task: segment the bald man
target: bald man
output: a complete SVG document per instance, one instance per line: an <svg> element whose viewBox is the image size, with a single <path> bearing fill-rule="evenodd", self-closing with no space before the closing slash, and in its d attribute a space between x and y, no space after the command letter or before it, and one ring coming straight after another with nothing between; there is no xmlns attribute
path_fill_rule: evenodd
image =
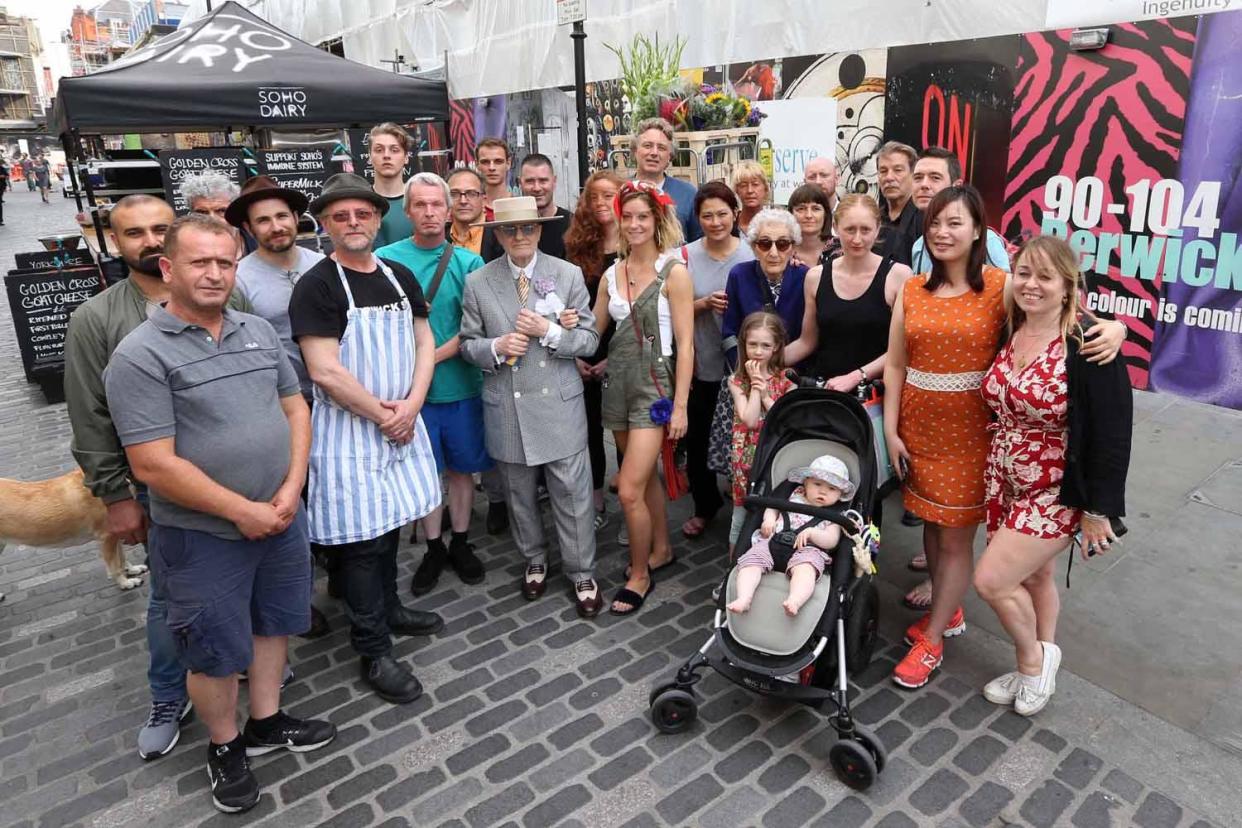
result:
<svg viewBox="0 0 1242 828"><path fill-rule="evenodd" d="M834 161L827 156L818 156L807 163L804 172L804 183L819 186L827 195L832 209L835 210L839 199L837 194L838 178L838 170Z"/></svg>

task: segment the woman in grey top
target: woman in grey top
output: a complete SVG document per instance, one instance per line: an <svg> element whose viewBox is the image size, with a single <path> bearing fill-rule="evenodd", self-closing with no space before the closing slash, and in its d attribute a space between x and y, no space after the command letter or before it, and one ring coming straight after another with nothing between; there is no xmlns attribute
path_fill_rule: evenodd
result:
<svg viewBox="0 0 1242 828"><path fill-rule="evenodd" d="M754 258L750 248L740 242L736 228L740 205L734 192L722 182L714 181L701 186L692 207L703 231L703 237L685 247L688 268L694 285L694 310L695 370L688 400L689 427L685 438L689 485L694 504L694 515L681 526L686 538L699 537L723 504L716 476L707 466L708 445L713 416L722 381L728 372L721 336L722 315L726 305L725 285L729 271L736 265Z"/></svg>

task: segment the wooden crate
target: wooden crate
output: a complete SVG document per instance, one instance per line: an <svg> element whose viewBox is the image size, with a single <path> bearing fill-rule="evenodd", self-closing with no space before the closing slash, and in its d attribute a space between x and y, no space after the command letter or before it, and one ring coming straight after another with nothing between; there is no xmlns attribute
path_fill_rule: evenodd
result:
<svg viewBox="0 0 1242 828"><path fill-rule="evenodd" d="M729 180L734 165L744 158L757 160L758 127L741 128L674 133L674 150L673 163L667 174L689 181L697 186L714 179ZM632 177L635 171L629 152L631 135L611 137L610 161L615 172L625 178ZM708 148L712 146L747 143L748 148L733 146L713 152L708 157Z"/></svg>

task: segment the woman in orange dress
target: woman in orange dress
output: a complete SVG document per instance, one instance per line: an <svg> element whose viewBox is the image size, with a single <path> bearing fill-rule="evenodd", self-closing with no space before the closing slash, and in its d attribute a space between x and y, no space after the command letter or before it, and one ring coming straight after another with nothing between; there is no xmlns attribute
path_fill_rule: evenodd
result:
<svg viewBox="0 0 1242 828"><path fill-rule="evenodd" d="M950 186L935 196L926 211L924 222L925 242L934 259L931 273L913 277L903 285L894 307L885 372L885 431L890 456L902 479L906 508L924 520L924 545L934 589L931 611L908 628L905 641L912 649L893 671L894 682L907 689L924 686L943 659L943 639L966 631L961 601L972 580L974 535L985 516L985 467L990 445L990 412L979 388L1002 343L1008 274L986 264L986 222L982 199L972 186ZM1095 337L1086 347L1098 362L1114 358L1126 336L1123 324L1112 322L1094 326L1088 334Z"/></svg>

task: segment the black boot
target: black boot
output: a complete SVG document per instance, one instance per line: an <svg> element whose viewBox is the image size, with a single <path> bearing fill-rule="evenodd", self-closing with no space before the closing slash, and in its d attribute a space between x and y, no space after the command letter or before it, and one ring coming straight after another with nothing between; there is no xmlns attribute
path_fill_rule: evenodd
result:
<svg viewBox="0 0 1242 828"><path fill-rule="evenodd" d="M380 698L393 703L402 704L412 702L422 695L422 686L406 666L396 661L390 654L374 659L362 656L360 665L362 678Z"/></svg>
<svg viewBox="0 0 1242 828"><path fill-rule="evenodd" d="M412 578L410 589L415 596L423 595L432 591L435 587L442 571L449 557L449 553L441 538L427 541L427 547L422 560Z"/></svg>
<svg viewBox="0 0 1242 828"><path fill-rule="evenodd" d="M475 585L483 582L485 575L484 567L482 563L474 553L472 545L468 543L466 533L454 533L448 550L448 561L455 572L464 583L471 585Z"/></svg>
<svg viewBox="0 0 1242 828"><path fill-rule="evenodd" d="M508 530L510 525L509 516L506 503L502 501L489 502L485 525L486 531L489 535L498 535L502 534Z"/></svg>
<svg viewBox="0 0 1242 828"><path fill-rule="evenodd" d="M409 609L399 604L389 611L387 622L391 633L399 635L415 635L422 636L431 635L443 629L444 621L442 617L435 613Z"/></svg>

